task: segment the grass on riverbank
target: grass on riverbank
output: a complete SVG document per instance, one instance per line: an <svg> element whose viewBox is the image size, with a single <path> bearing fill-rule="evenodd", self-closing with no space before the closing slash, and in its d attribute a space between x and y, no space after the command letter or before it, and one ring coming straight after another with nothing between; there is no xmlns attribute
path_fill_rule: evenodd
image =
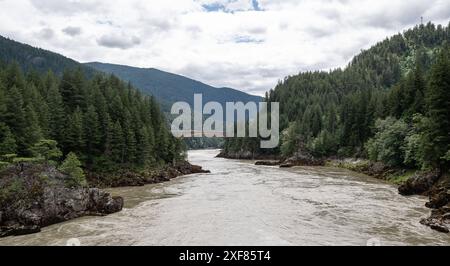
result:
<svg viewBox="0 0 450 266"><path fill-rule="evenodd" d="M388 177L387 181L396 185L401 185L403 184L412 177L413 177L416 172L415 170L408 170L404 173L399 175L400 174L392 174L389 176Z"/></svg>
<svg viewBox="0 0 450 266"><path fill-rule="evenodd" d="M381 179L395 185L402 185L416 173L416 170L398 169L392 169L384 166L380 164L376 164L367 160L328 160L325 165L331 167L336 167L341 168L368 175L378 179Z"/></svg>

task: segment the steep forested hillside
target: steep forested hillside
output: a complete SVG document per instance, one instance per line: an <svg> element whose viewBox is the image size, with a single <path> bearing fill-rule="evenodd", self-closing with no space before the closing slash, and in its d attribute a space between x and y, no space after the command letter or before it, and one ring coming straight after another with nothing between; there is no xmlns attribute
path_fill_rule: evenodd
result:
<svg viewBox="0 0 450 266"><path fill-rule="evenodd" d="M82 69L66 70L60 78L50 72L39 74L33 70L24 74L17 63L0 66L0 152L1 162L19 162L41 160L60 160L59 148L63 154L75 153L87 168L96 171L109 171L121 168L130 169L169 163L181 158L182 143L170 134L165 120L153 98L148 96L144 96L130 85L121 81L116 77L97 74L91 79L86 79Z"/></svg>
<svg viewBox="0 0 450 266"><path fill-rule="evenodd" d="M46 74L51 69L55 79L61 78L66 70L72 71L78 68L87 79L90 79L104 71L108 73L116 73L126 80L130 80L142 86L136 88L144 94L154 96L165 113L169 113L172 102L181 100L192 103L193 95L194 91L204 93L206 100L225 101L261 101L260 97L251 96L242 92L231 89L218 89L184 77L164 72L154 69L141 69L104 64L89 64L99 69L97 70L56 53L27 45L0 36L0 60L1 68L7 68L7 65L17 63L22 71L26 73L33 72L28 75L38 76ZM191 148L218 147L222 141L217 139L213 140L200 139L196 140L193 139L184 141Z"/></svg>
<svg viewBox="0 0 450 266"><path fill-rule="evenodd" d="M448 151L450 147L450 79L449 56L450 28L435 25L428 23L396 35L379 43L355 57L345 69L338 69L328 72L310 72L288 77L267 94L266 100L280 102L281 114L280 121L283 132L282 148L271 151L259 150L259 141L254 139L228 139L225 145L225 152L233 152L245 150L257 153L280 153L285 156L289 156L300 151L311 153L316 156L366 157L392 165L399 165L417 167L428 167L448 164L450 155Z"/></svg>
<svg viewBox="0 0 450 266"><path fill-rule="evenodd" d="M227 102L234 102L241 101L246 103L250 101L258 102L261 101L261 97L253 96L240 91L228 88L216 88L194 80L178 75L154 69L137 68L133 67L109 64L97 63L88 63L86 65L103 72L111 73L126 81L130 81L135 86L143 91L155 96L158 100L169 105L179 101L183 101L193 105L194 94L198 93L203 95L203 102L215 101L223 104Z"/></svg>
<svg viewBox="0 0 450 266"><path fill-rule="evenodd" d="M70 69L81 68L86 76L91 77L95 74L95 70L89 67L83 65L69 58L63 56L59 54L38 48L33 47L29 45L20 43L0 36L0 61L7 63L17 62L21 67L26 72L32 69L42 73L44 73L50 70L56 75L61 76L65 69Z"/></svg>

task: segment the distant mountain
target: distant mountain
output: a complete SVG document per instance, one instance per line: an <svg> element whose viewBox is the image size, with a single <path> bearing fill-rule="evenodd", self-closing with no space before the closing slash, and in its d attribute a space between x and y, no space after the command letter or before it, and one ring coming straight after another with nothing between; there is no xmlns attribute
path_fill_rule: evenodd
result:
<svg viewBox="0 0 450 266"><path fill-rule="evenodd" d="M223 104L227 102L236 102L240 101L246 103L251 101L260 102L262 98L257 96L250 95L234 89L228 88L217 88L183 76L174 74L151 68L139 68L127 66L94 62L84 64L101 72L112 73L123 80L131 82L134 86L147 93L154 95L160 101L167 104L171 104L175 102L183 101L193 105L194 94L203 94L203 102L215 101Z"/></svg>
<svg viewBox="0 0 450 266"><path fill-rule="evenodd" d="M88 77L93 76L96 71L95 70L76 61L59 54L46 50L40 48L36 48L29 45L25 44L0 36L0 61L7 63L17 62L23 70L26 72L32 69L42 73L51 70L57 75L59 76L63 73L65 69L72 69L79 68L83 69L85 73Z"/></svg>

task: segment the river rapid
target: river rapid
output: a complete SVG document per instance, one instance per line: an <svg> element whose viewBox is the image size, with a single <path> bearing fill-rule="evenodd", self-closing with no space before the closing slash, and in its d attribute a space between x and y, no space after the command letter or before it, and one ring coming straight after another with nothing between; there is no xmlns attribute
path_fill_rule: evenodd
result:
<svg viewBox="0 0 450 266"><path fill-rule="evenodd" d="M426 197L405 197L398 195L396 187L382 181L341 169L321 167L300 167L289 169L281 169L277 167L255 166L252 162L215 158L219 151L215 150L189 151L189 161L211 171L211 174L197 174L181 177L166 183L146 186L110 189L111 194L125 197L125 207L123 211L106 217L85 217L47 227L38 234L0 239L0 245L64 245L68 244L97 245L219 245L231 246L254 245L435 245L450 245L450 235L436 232L420 224L420 219L429 216L430 210L424 207Z"/></svg>

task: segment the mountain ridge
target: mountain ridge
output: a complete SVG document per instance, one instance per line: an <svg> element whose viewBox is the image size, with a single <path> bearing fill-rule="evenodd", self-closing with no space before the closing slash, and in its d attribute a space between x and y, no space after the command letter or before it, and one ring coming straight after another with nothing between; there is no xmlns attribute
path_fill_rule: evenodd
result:
<svg viewBox="0 0 450 266"><path fill-rule="evenodd" d="M241 101L246 103L251 101L260 102L262 97L251 95L236 89L224 87L215 87L188 77L154 68L143 68L117 64L113 64L97 62L89 62L84 65L103 72L113 74L124 80L131 82L136 87L143 91L155 96L159 100L163 100L167 103L172 103L180 101L187 102L192 105L193 103L193 97L195 93L199 93L203 95L203 102L217 101L222 104L229 102Z"/></svg>
<svg viewBox="0 0 450 266"><path fill-rule="evenodd" d="M82 68L84 73L89 77L92 77L96 71L89 67L85 66L81 63L75 60L58 53L42 48L23 43L0 35L0 61L6 64L16 62L20 65L23 71L27 72L31 70L35 70L42 73L47 72L49 69L60 77L66 69Z"/></svg>

